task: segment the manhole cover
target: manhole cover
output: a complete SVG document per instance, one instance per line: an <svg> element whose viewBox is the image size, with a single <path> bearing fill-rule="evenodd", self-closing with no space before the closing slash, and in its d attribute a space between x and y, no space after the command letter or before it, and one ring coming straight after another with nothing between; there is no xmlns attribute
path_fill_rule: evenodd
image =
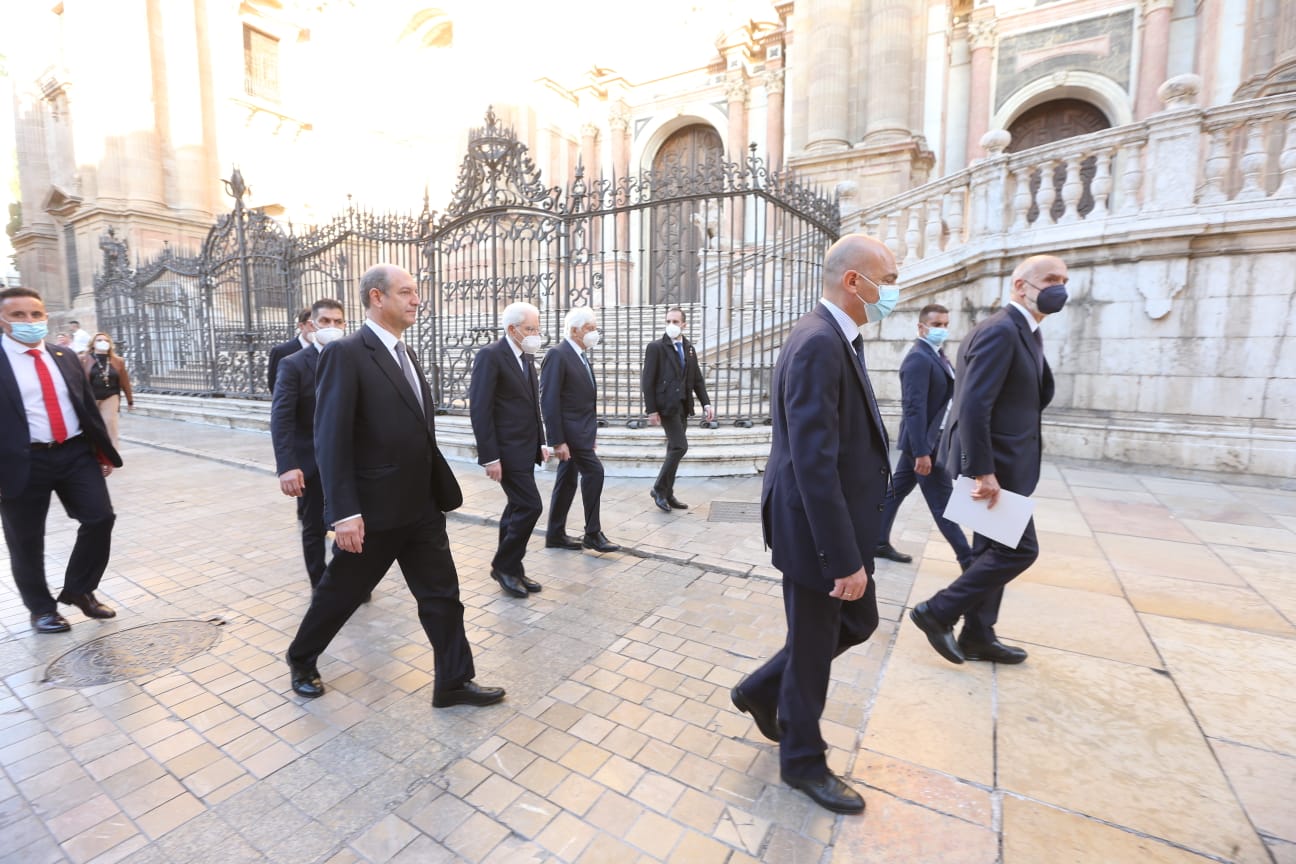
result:
<svg viewBox="0 0 1296 864"><path fill-rule="evenodd" d="M761 506L759 502L712 501L708 518L708 522L757 523L761 522Z"/></svg>
<svg viewBox="0 0 1296 864"><path fill-rule="evenodd" d="M82 644L55 659L46 669L46 682L69 687L93 686L134 678L172 667L213 647L220 638L219 619L208 621L184 620L170 620L133 627Z"/></svg>

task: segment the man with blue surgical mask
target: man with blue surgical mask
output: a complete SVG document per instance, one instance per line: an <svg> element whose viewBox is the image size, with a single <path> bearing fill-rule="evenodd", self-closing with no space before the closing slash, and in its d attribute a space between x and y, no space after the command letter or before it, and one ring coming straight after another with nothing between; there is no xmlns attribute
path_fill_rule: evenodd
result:
<svg viewBox="0 0 1296 864"><path fill-rule="evenodd" d="M880 538L875 557L903 563L912 562L912 556L895 550L889 536L900 506L916 484L920 488L936 524L952 548L961 567L966 568L972 557L971 548L960 527L943 516L952 488L951 478L934 461L954 388L955 372L942 347L948 337L949 310L939 304L929 304L921 310L917 327L918 336L902 362L899 372L902 389L902 418L898 442L902 452L894 474L892 492L887 499Z"/></svg>

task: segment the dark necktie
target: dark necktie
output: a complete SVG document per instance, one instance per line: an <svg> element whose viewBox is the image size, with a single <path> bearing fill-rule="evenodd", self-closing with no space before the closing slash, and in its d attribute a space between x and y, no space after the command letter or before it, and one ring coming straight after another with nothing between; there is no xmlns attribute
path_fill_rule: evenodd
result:
<svg viewBox="0 0 1296 864"><path fill-rule="evenodd" d="M596 386L592 368L588 360L586 353L583 350L580 354L580 358L586 370L591 382L591 384Z"/></svg>
<svg viewBox="0 0 1296 864"><path fill-rule="evenodd" d="M857 335L852 341L852 347L853 347L860 366L866 370L866 365L864 357L863 347L864 341L862 335Z"/></svg>
<svg viewBox="0 0 1296 864"><path fill-rule="evenodd" d="M57 392L51 374L41 358L41 351L37 349L29 349L25 353L33 357L36 371L40 385L45 409L47 413L54 443L63 443L67 438L67 430L65 420L58 401Z"/></svg>
<svg viewBox="0 0 1296 864"><path fill-rule="evenodd" d="M405 344L399 340L395 346L399 366L415 397L420 410L425 413L421 388L414 373L413 367L408 357Z"/></svg>
<svg viewBox="0 0 1296 864"><path fill-rule="evenodd" d="M943 349L937 352L942 363L946 370L953 374L953 368L947 356L943 353Z"/></svg>
<svg viewBox="0 0 1296 864"><path fill-rule="evenodd" d="M1044 369L1044 350L1042 332L1037 328L1033 334L1036 347L1036 353L1037 371L1042 377Z"/></svg>
<svg viewBox="0 0 1296 864"><path fill-rule="evenodd" d="M682 373L685 369L685 355L682 341L675 343Z"/></svg>

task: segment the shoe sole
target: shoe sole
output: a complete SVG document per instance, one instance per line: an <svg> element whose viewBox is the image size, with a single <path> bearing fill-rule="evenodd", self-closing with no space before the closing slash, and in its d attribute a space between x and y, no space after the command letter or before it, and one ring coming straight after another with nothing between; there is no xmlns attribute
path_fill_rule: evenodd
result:
<svg viewBox="0 0 1296 864"><path fill-rule="evenodd" d="M484 707L498 703L504 700L506 694L500 694L499 696L488 701L481 701L462 699L457 699L445 701L439 701L435 696L432 701L433 708L445 708L466 705L473 707Z"/></svg>
<svg viewBox="0 0 1296 864"><path fill-rule="evenodd" d="M1003 665L1017 665L1022 663L1027 659L1028 655L1015 659L1002 659L990 656L972 653L964 652L964 656L967 661L980 661L997 663Z"/></svg>
<svg viewBox="0 0 1296 864"><path fill-rule="evenodd" d="M921 623L916 609L912 609L909 615L910 620L923 632L932 648L942 657L948 661L955 664L963 664L966 658L949 654L939 642L936 637L929 632L925 626Z"/></svg>

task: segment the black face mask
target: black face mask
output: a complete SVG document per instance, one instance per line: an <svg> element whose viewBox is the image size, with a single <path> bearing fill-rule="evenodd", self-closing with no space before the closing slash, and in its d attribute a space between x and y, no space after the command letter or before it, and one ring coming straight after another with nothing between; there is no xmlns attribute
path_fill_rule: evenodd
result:
<svg viewBox="0 0 1296 864"><path fill-rule="evenodd" d="M1058 284L1047 286L1040 290L1035 302L1040 312L1047 314L1053 314L1062 310L1068 299L1068 292L1065 285Z"/></svg>

